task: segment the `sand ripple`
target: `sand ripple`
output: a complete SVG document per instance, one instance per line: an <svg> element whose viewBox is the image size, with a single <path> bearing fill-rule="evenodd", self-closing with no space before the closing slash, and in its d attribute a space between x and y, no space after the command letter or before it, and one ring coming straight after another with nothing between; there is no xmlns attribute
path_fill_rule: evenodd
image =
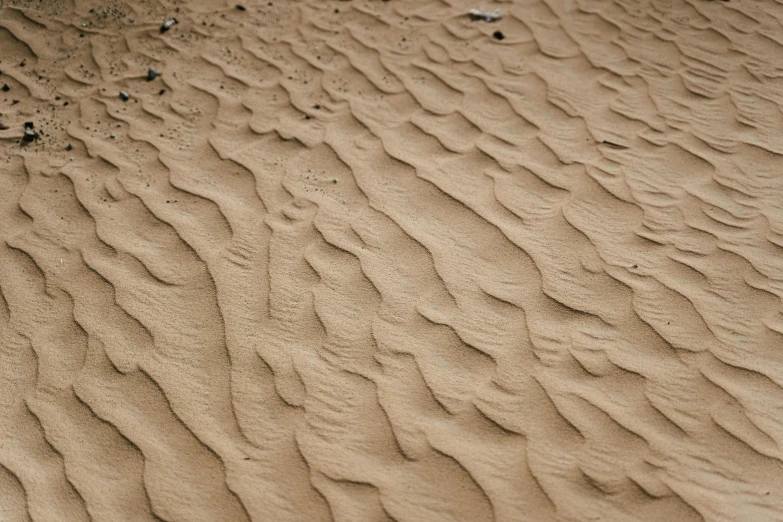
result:
<svg viewBox="0 0 783 522"><path fill-rule="evenodd" d="M493 24L469 20L466 0L247 1L241 11L231 2L0 0L0 69L3 158L0 171L0 520L318 521L783 520L783 314L783 111L783 3L735 0L518 0L497 5L507 16ZM34 121L40 139L20 145L24 121ZM161 34L160 23L173 15L180 23ZM147 82L149 66L161 75Z"/></svg>

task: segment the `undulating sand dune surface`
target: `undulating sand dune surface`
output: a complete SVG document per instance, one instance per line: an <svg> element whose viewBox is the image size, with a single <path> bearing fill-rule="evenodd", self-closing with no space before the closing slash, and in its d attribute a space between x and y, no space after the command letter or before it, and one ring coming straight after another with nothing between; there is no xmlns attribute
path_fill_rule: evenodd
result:
<svg viewBox="0 0 783 522"><path fill-rule="evenodd" d="M5 521L614 521L783 521L783 2L776 0L517 0L489 5L505 15L495 22L470 19L468 0L235 1L0 0L0 520Z"/></svg>

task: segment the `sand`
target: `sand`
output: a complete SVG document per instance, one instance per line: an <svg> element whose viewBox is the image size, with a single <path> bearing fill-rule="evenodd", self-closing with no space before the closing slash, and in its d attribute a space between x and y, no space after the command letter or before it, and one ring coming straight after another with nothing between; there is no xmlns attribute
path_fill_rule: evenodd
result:
<svg viewBox="0 0 783 522"><path fill-rule="evenodd" d="M505 15L495 22L470 20L467 0L243 0L242 9L227 1L0 0L0 148L0 521L619 521L783 521L783 48L783 2L776 0L523 0L483 5ZM32 122L35 139L24 141L24 122Z"/></svg>

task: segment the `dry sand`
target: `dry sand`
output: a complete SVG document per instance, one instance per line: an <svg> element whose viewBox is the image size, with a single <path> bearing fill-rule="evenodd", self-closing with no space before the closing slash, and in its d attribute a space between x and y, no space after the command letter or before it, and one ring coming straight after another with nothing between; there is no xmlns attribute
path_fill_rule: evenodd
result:
<svg viewBox="0 0 783 522"><path fill-rule="evenodd" d="M242 10L224 1L0 0L0 112L0 408L0 520L5 521L550 521L783 521L783 111L783 3L779 0L521 0L484 6L506 13L498 22L470 21L468 0L251 1ZM40 135L30 143L19 141L29 120ZM180 22L162 34L160 24L171 16ZM149 66L160 74L147 82Z"/></svg>

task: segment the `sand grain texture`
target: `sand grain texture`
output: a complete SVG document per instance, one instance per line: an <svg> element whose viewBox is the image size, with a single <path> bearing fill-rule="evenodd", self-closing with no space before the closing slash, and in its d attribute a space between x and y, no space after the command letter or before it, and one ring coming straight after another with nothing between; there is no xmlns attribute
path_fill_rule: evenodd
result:
<svg viewBox="0 0 783 522"><path fill-rule="evenodd" d="M181 1L0 0L0 103L0 509L1 521L589 521L783 521L783 175L783 2L776 0L519 0L484 6L505 12L498 22L471 21L466 13L477 5L462 0L244 1ZM34 122L38 140L21 143L25 121ZM159 24L172 16L180 22L162 33Z"/></svg>

